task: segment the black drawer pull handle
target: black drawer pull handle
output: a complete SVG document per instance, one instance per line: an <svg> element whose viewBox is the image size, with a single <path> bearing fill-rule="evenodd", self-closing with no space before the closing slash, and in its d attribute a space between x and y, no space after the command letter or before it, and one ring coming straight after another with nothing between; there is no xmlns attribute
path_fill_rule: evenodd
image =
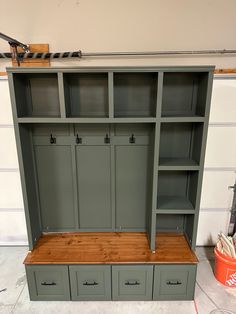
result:
<svg viewBox="0 0 236 314"><path fill-rule="evenodd" d="M98 285L98 283L94 281L93 282L89 282L87 281L82 284L85 286L94 286Z"/></svg>
<svg viewBox="0 0 236 314"><path fill-rule="evenodd" d="M104 143L109 144L110 143L110 139L107 133L106 136L104 139Z"/></svg>
<svg viewBox="0 0 236 314"><path fill-rule="evenodd" d="M136 281L127 281L126 280L125 285L133 286L136 285L140 285L140 281L139 283L136 279Z"/></svg>
<svg viewBox="0 0 236 314"><path fill-rule="evenodd" d="M42 282L41 285L46 286L54 286L57 284L54 282Z"/></svg>
<svg viewBox="0 0 236 314"><path fill-rule="evenodd" d="M135 143L135 138L133 133L129 139L130 144L131 143Z"/></svg>
<svg viewBox="0 0 236 314"><path fill-rule="evenodd" d="M181 285L182 283L183 282L176 280L178 281L170 281L170 280L165 283L168 285Z"/></svg>
<svg viewBox="0 0 236 314"><path fill-rule="evenodd" d="M52 133L50 136L50 143L52 144L56 144L56 138L52 136Z"/></svg>
<svg viewBox="0 0 236 314"><path fill-rule="evenodd" d="M82 144L82 138L78 136L78 135L77 133L76 140L76 144Z"/></svg>

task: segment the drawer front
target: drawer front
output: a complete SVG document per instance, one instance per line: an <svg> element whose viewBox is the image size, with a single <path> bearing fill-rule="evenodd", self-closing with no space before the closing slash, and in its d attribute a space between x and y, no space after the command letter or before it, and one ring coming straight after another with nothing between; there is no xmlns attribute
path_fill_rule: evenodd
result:
<svg viewBox="0 0 236 314"><path fill-rule="evenodd" d="M152 300L152 294L153 272L153 266L112 266L112 286L113 300Z"/></svg>
<svg viewBox="0 0 236 314"><path fill-rule="evenodd" d="M153 300L192 300L194 296L195 281L196 275L196 265L156 265L154 271L154 283Z"/></svg>
<svg viewBox="0 0 236 314"><path fill-rule="evenodd" d="M26 265L26 271L29 290L30 298L32 300L40 300L44 301L49 300L70 300L70 290L69 281L68 266L61 265L59 266L49 265L51 266L45 265Z"/></svg>
<svg viewBox="0 0 236 314"><path fill-rule="evenodd" d="M69 269L70 274L71 290L72 300L111 300L111 267L108 265L90 266L82 265L77 266L70 266Z"/></svg>

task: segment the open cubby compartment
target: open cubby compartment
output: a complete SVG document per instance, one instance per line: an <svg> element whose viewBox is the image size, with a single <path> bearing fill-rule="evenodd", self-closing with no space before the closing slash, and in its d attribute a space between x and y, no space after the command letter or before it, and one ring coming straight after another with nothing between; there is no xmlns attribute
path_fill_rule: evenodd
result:
<svg viewBox="0 0 236 314"><path fill-rule="evenodd" d="M65 97L66 113L68 117L109 117L108 92L108 73L64 73L63 77L64 79L64 87Z"/></svg>
<svg viewBox="0 0 236 314"><path fill-rule="evenodd" d="M169 232L177 233L181 233L185 235L186 239L189 243L191 245L193 239L194 215L195 214L157 214L156 221L156 231L159 232L166 232L171 233ZM158 234L157 236L157 244L158 242Z"/></svg>
<svg viewBox="0 0 236 314"><path fill-rule="evenodd" d="M177 73L173 72L164 73L163 88L162 111L162 117L169 116L205 116L205 109L207 92L208 72L183 72Z"/></svg>
<svg viewBox="0 0 236 314"><path fill-rule="evenodd" d="M198 179L198 171L159 171L158 178L157 201L157 209L173 210L177 209L184 210L188 209L190 210L195 209L197 193Z"/></svg>
<svg viewBox="0 0 236 314"><path fill-rule="evenodd" d="M22 73L18 74L18 73L13 75L14 81L15 97L16 101L17 113L18 117L59 117L60 115L59 91L58 86L58 80L57 73Z"/></svg>
<svg viewBox="0 0 236 314"><path fill-rule="evenodd" d="M194 123L185 122L185 123L161 123L160 141L159 162L159 166L195 166L199 165L200 161L202 141L203 129L203 123L198 122Z"/></svg>
<svg viewBox="0 0 236 314"><path fill-rule="evenodd" d="M158 74L153 72L147 73L137 72L129 73L125 73L114 73L114 113L115 117L155 117L156 115L157 92Z"/></svg>

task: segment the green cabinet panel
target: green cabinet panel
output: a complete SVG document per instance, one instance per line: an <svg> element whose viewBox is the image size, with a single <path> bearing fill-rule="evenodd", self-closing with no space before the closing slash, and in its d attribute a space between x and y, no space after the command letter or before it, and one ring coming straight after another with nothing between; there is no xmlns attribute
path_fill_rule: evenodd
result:
<svg viewBox="0 0 236 314"><path fill-rule="evenodd" d="M195 283L196 275L196 271L197 265L156 265L154 271L154 283L153 300L192 300L194 296Z"/></svg>
<svg viewBox="0 0 236 314"><path fill-rule="evenodd" d="M111 265L101 265L97 266L93 265L80 265L78 266L70 266L69 269L70 274L71 290L72 300L111 300Z"/></svg>
<svg viewBox="0 0 236 314"><path fill-rule="evenodd" d="M41 211L42 224L44 230L60 230L73 229L76 227L76 223L74 203L73 180L72 160L71 147L69 146L57 146L52 145L48 146L35 146L35 154L38 179L39 194Z"/></svg>
<svg viewBox="0 0 236 314"><path fill-rule="evenodd" d="M121 230L124 229L145 229L146 223L147 194L148 188L148 155L149 147L144 145L136 146L126 145L128 146L115 146L115 170L116 216L116 228Z"/></svg>
<svg viewBox="0 0 236 314"><path fill-rule="evenodd" d="M78 181L78 191L79 213L79 220L80 228L85 229L108 229L112 227L111 198L111 194L110 187L111 183L110 166L110 146L82 146L76 146L77 175Z"/></svg>
<svg viewBox="0 0 236 314"><path fill-rule="evenodd" d="M133 266L112 266L112 290L113 300L152 300L152 294L153 272L153 266L146 266L140 265L142 266L131 265Z"/></svg>
<svg viewBox="0 0 236 314"><path fill-rule="evenodd" d="M57 266L59 265L26 265L26 272L29 290L30 298L32 301L37 300L41 301L58 300L70 300L70 290L68 270L68 266L63 265Z"/></svg>
<svg viewBox="0 0 236 314"><path fill-rule="evenodd" d="M58 137L65 136L69 136L70 134L70 125L68 124L59 124L55 123L51 124L45 123L47 124L34 124L32 127L32 133L34 137L39 136L40 136L50 137L51 133L53 136L60 136Z"/></svg>

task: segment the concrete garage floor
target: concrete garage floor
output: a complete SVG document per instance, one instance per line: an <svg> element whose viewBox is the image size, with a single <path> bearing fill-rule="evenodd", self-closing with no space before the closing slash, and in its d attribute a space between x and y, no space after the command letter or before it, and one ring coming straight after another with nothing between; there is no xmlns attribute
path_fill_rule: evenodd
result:
<svg viewBox="0 0 236 314"><path fill-rule="evenodd" d="M0 247L0 291L5 288L8 290L0 292L0 314L14 313L35 314L39 313L48 314L52 313L61 314L73 313L90 314L166 314L197 314L212 314L223 313L227 314L232 313L236 314L236 288L226 288L215 280L212 270L214 262L213 248L207 248L201 247L197 248L197 254L200 261L198 266L197 283L195 293L195 301L178 301L126 302L61 302L30 302L29 299L24 269L22 263L27 251L27 247Z"/></svg>

